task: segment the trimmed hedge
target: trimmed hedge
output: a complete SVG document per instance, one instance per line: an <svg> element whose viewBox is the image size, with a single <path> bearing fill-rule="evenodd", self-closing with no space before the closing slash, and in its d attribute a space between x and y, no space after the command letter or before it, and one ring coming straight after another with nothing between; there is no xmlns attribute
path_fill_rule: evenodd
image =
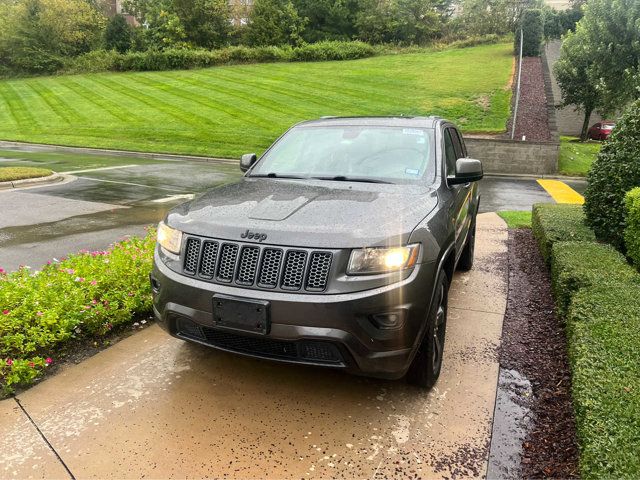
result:
<svg viewBox="0 0 640 480"><path fill-rule="evenodd" d="M107 251L83 252L64 260L51 262L39 271L34 271L25 266L12 273L7 273L0 267L0 388L0 395L11 393L17 385L29 385L40 376L44 368L51 363L55 353L60 346L74 338L96 339L105 335L117 326L131 323L137 315L149 315L152 310L152 299L148 277L151 267L155 242L155 231L151 231L145 239L134 238L118 243Z"/></svg>
<svg viewBox="0 0 640 480"><path fill-rule="evenodd" d="M588 176L588 183L585 193L585 210L587 221L599 239L613 245L622 251L625 246L624 232L625 226L625 194L640 185L640 99L628 107L614 129L609 139L605 142L590 170Z"/></svg>
<svg viewBox="0 0 640 480"><path fill-rule="evenodd" d="M625 198L625 213L626 225L624 235L627 254L632 260L636 267L640 268L640 187L629 191Z"/></svg>
<svg viewBox="0 0 640 480"><path fill-rule="evenodd" d="M539 245L540 250L545 262L549 263L550 261L552 247L554 243L564 241L591 241L595 240L595 236L592 230L586 226L583 210L580 205L560 204L534 204L532 212L532 227L533 233Z"/></svg>
<svg viewBox="0 0 640 480"><path fill-rule="evenodd" d="M370 57L381 53L383 49L358 41L347 42L325 41L298 47L282 46L251 47L237 46L214 50L198 49L179 49L153 50L121 54L114 51L96 51L68 60L64 69L64 73L84 73L108 71L154 71L203 68L228 64L309 61L349 60Z"/></svg>
<svg viewBox="0 0 640 480"><path fill-rule="evenodd" d="M600 286L582 289L575 296L567 316L567 328L569 343L569 356L572 369L572 389L580 451L580 476L585 479L616 478L640 478L640 286L626 285L614 289L607 286Z"/></svg>
<svg viewBox="0 0 640 480"><path fill-rule="evenodd" d="M563 242L554 243L552 248L551 263L551 279L559 315L564 317L573 297L577 294L580 289L600 285L606 285L613 289L618 288L620 284L636 283L640 286L640 275L627 263L625 258L611 246L592 242Z"/></svg>

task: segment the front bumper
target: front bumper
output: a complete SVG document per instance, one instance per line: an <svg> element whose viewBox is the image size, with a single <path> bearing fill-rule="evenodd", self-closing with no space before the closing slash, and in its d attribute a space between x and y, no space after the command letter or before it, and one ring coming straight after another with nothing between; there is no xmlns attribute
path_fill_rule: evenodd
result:
<svg viewBox="0 0 640 480"><path fill-rule="evenodd" d="M353 373L393 379L402 377L406 372L424 332L436 275L436 263L425 263L417 265L412 273L403 281L375 289L344 294L319 294L315 295L253 290L210 283L176 273L164 265L156 252L151 277L154 294L154 312L160 325L173 336L240 354L292 363L310 364L343 369ZM267 335L223 329L214 325L213 316L213 294L220 294L249 299L269 301L271 326ZM373 316L392 312L399 314L403 321L397 329L383 329L378 326Z"/></svg>

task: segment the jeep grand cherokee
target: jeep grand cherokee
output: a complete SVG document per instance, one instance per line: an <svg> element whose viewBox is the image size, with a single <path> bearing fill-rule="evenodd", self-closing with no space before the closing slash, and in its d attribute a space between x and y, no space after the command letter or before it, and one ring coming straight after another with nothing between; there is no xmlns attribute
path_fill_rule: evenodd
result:
<svg viewBox="0 0 640 480"><path fill-rule="evenodd" d="M390 378L406 377L412 383L429 388L436 382L441 369L445 336L448 290L455 268L470 269L473 262L476 216L480 199L476 182L482 178L482 163L468 158L463 139L455 125L437 117L388 117L380 118L325 118L298 124L281 136L258 160L255 154L243 155L239 166L246 174L236 183L215 188L172 210L158 228L158 240L151 277L155 314L161 326L178 338L245 355L287 362L337 368L360 374Z"/></svg>

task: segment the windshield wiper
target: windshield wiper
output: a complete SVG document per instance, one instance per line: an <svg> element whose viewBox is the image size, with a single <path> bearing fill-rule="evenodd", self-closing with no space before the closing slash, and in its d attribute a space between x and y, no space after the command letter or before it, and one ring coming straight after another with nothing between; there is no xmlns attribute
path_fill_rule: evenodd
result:
<svg viewBox="0 0 640 480"><path fill-rule="evenodd" d="M367 183L390 184L394 184L388 181L370 178L354 177L349 177L342 175L337 176L329 177L310 177L314 179L335 181L356 182Z"/></svg>
<svg viewBox="0 0 640 480"><path fill-rule="evenodd" d="M291 175L288 175L278 174L274 172L271 172L267 174L261 174L251 175L248 177L253 178L272 178L293 179L305 179L309 177L307 177Z"/></svg>

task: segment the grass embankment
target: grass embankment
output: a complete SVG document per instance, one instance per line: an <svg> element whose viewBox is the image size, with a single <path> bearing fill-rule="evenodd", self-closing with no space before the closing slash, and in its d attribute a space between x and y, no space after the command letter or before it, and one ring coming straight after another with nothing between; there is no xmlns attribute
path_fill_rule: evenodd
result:
<svg viewBox="0 0 640 480"><path fill-rule="evenodd" d="M564 175L573 176L586 176L593 162L596 158L600 150L602 144L596 141L580 142L577 137L561 137L561 142L559 160L559 173Z"/></svg>
<svg viewBox="0 0 640 480"><path fill-rule="evenodd" d="M441 115L459 123L465 132L498 132L504 130L509 111L511 91L508 87L512 64L512 45L503 43L459 49L389 55L350 61L237 65L198 70L111 74L96 74L19 79L0 82L0 139L66 145L233 157L249 151L262 151L283 131L296 122L326 115Z"/></svg>
<svg viewBox="0 0 640 480"><path fill-rule="evenodd" d="M0 182L16 181L19 180L35 178L45 177L52 174L51 170L41 168L23 167L0 167Z"/></svg>
<svg viewBox="0 0 640 480"><path fill-rule="evenodd" d="M628 264L624 256L607 245L596 242L593 232L586 226L582 207L575 205L535 205L533 212L533 231L545 260L550 264L553 289L558 313L566 323L572 378L572 389L580 454L580 477L587 479L614 478L640 478L640 375L640 274Z"/></svg>

